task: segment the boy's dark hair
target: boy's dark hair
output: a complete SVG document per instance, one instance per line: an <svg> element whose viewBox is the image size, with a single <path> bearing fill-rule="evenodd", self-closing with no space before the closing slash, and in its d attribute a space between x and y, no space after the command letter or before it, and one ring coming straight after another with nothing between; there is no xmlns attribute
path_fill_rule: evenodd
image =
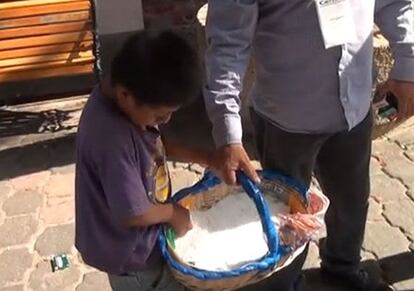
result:
<svg viewBox="0 0 414 291"><path fill-rule="evenodd" d="M133 95L137 101L147 105L154 106L162 105L167 106L179 106L188 103L200 93L202 80L200 64L195 50L182 38L176 34L170 31L157 32L141 31L131 36L125 43L112 62L111 71L111 81L112 85L120 84L126 87Z"/></svg>

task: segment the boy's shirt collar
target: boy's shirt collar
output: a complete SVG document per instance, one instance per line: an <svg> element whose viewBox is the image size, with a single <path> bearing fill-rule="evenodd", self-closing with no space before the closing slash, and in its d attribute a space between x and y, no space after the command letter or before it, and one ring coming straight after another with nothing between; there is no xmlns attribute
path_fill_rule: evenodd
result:
<svg viewBox="0 0 414 291"><path fill-rule="evenodd" d="M158 126L148 126L147 128L146 126L146 131L159 135L160 134L160 130Z"/></svg>

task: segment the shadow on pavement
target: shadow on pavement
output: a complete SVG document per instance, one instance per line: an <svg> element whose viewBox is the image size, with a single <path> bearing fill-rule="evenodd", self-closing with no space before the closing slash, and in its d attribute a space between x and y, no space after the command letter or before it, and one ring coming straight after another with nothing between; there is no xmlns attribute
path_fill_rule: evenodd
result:
<svg viewBox="0 0 414 291"><path fill-rule="evenodd" d="M37 112L9 111L11 110L0 109L0 138L37 133L50 132L56 132L62 130L67 130L72 128L75 126L67 126L63 125L63 122L70 119L70 114L77 110L49 110Z"/></svg>
<svg viewBox="0 0 414 291"><path fill-rule="evenodd" d="M399 254L379 259L380 260L368 260L363 262L362 265L372 276L381 277L391 285L407 280L414 279L414 252L405 252ZM318 269L310 269L305 271L304 271L308 287L307 291L353 291L352 289L346 288L332 282L328 282L322 278ZM398 289L398 291L414 291L414 289Z"/></svg>
<svg viewBox="0 0 414 291"><path fill-rule="evenodd" d="M75 139L75 134L71 134L64 137L54 139L33 144L13 148L0 151L0 180L8 179L41 171L46 170L50 168L63 166L74 163Z"/></svg>
<svg viewBox="0 0 414 291"><path fill-rule="evenodd" d="M414 278L414 251L406 252L392 256L386 257L379 260L378 262L380 266L384 272L386 281L392 283L392 284L407 280ZM409 290L400 290L403 291L414 291L414 288Z"/></svg>

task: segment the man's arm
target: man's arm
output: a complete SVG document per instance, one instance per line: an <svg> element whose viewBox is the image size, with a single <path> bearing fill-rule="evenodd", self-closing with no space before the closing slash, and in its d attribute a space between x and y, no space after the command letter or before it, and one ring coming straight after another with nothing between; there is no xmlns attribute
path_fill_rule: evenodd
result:
<svg viewBox="0 0 414 291"><path fill-rule="evenodd" d="M405 81L414 81L414 34L413 29L414 25L413 20L413 4L412 0L376 0L375 15L375 21L382 33L389 42L393 52L395 63L391 73L391 78L396 80Z"/></svg>
<svg viewBox="0 0 414 291"><path fill-rule="evenodd" d="M250 58L252 44L258 19L258 0L209 0L209 5L206 28L207 48L206 56L207 82L204 95L207 111L210 119L213 124L213 135L216 145L219 149L216 156L216 160L221 160L222 167L221 172L226 182L232 184L236 182L235 170L242 169L254 180L259 180L242 145L242 125L240 115L240 94L246 68Z"/></svg>
<svg viewBox="0 0 414 291"><path fill-rule="evenodd" d="M394 94L398 100L399 120L404 120L414 114L414 25L413 4L411 0L376 0L375 17L375 21L379 28L390 44L395 62L390 75L390 79L381 90L384 92L390 92Z"/></svg>
<svg viewBox="0 0 414 291"><path fill-rule="evenodd" d="M209 4L206 27L207 50L205 59L207 72L207 81L205 93L205 101L208 113L213 125L213 136L216 143L217 147L235 143L241 143L242 139L242 132L241 121L239 113L240 109L240 99L239 95L242 89L242 83L251 52L251 48L256 26L258 15L258 5L257 0L209 0Z"/></svg>

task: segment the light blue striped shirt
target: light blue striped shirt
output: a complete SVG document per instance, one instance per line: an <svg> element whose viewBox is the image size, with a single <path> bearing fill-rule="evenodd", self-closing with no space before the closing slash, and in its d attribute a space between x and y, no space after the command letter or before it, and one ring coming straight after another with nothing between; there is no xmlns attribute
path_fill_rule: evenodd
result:
<svg viewBox="0 0 414 291"><path fill-rule="evenodd" d="M252 52L256 61L256 79L251 95L252 105L257 112L278 126L290 132L307 133L330 133L353 128L365 118L370 108L372 87L373 27L375 22L389 41L395 58L395 63L391 73L392 78L400 80L414 81L414 55L413 10L411 0L350 0L353 17L357 30L357 41L325 50L314 0L209 0L206 30L208 48L206 53L207 83L204 96L208 113L213 124L213 134L217 146L241 142L242 132L239 97L246 67Z"/></svg>

